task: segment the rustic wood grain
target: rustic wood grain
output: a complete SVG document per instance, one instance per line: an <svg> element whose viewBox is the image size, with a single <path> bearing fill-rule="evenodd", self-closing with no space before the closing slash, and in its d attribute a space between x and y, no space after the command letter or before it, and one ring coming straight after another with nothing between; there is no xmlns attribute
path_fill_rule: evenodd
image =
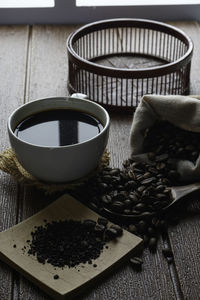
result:
<svg viewBox="0 0 200 300"><path fill-rule="evenodd" d="M169 239L174 255L176 272L178 273L178 277L181 289L182 289L185 299L199 299L200 291L199 283L200 279L199 265L200 261L200 230L199 232L200 224L200 209L199 192L194 196L188 197L187 205L183 205L182 207L181 221L176 225L170 227L169 234ZM200 64L199 47L200 24L196 22L187 23L183 22L173 23L173 24L183 30L193 40L194 46L194 52L192 60L191 75L191 81L190 94L200 94L200 89L199 68Z"/></svg>
<svg viewBox="0 0 200 300"><path fill-rule="evenodd" d="M24 102L24 82L26 70L26 55L28 35L28 26L22 26L17 28L14 26L2 26L0 29L0 101L1 110L0 125L0 150L1 152L9 146L7 130L7 118L13 110ZM9 175L0 172L0 231L5 230L16 223L18 216L18 211L20 188ZM3 300L12 299L13 291L13 287L16 282L17 278L16 274L5 264L1 262L0 265L0 299Z"/></svg>
<svg viewBox="0 0 200 300"><path fill-rule="evenodd" d="M66 52L66 40L68 36L76 27L64 26L37 26L33 26L30 30L28 55L27 74L26 79L27 85L25 98L26 102L36 99L54 96L64 96L68 94L67 87L67 82L68 64ZM25 219L46 206L52 201L56 199L56 196L51 197L47 197L41 192L30 187L24 189L24 196L23 209L21 217L21 220ZM37 300L48 299L48 296L42 292L36 287L31 284L28 280L22 278L20 284L19 299L23 300L28 298Z"/></svg>
<svg viewBox="0 0 200 300"><path fill-rule="evenodd" d="M29 87L27 90L27 101L33 99L55 95L67 95L67 59L65 49L65 44L66 36L72 28L61 26L34 26L32 30L31 41L29 67L28 79ZM173 288L167 266L161 254L153 256L146 252L144 272L139 274L127 265L118 270L94 287L84 294L82 299L116 299L120 300L127 299L139 299L144 300L152 298L159 299L165 294L165 290L168 290L169 299L175 299ZM130 153L128 140L131 122L132 122L132 115L120 114L111 114L111 132L108 146L111 156L111 166L121 167L123 160L129 157ZM45 197L43 194L28 187L25 191L22 219L25 219L43 207L55 197ZM21 280L20 299L22 300L28 298L34 300L49 299L44 294L30 284L26 279ZM161 281L155 279L160 277L162 271L164 275ZM148 281L148 287L145 286Z"/></svg>
<svg viewBox="0 0 200 300"><path fill-rule="evenodd" d="M23 102L43 97L67 95L67 70L66 39L69 33L76 28L72 26L47 26L19 27L0 27L0 40L1 44L0 51L0 94L2 99L6 99L1 106L0 146L2 151L9 146L6 130L6 120L9 113ZM199 281L199 242L200 238L199 227L199 215L191 212L198 212L199 206L195 201L188 217L182 220L180 224L170 227L168 241L159 239L157 254L150 254L148 250L144 250L144 260L143 271L139 273L135 271L127 263L90 289L79 299L90 300L114 299L119 300L129 299L134 300L168 300L185 299L198 300L200 292ZM1 230L5 229L32 215L56 199L58 195L47 196L31 187L24 188L16 184L8 175L0 173L0 186L1 190L0 199L1 210L0 215ZM11 299L26 300L46 300L51 299L34 285L13 271L3 263L0 263L0 299L4 300ZM111 157L111 166L121 167L124 159L128 158L130 154L129 141L129 135L132 118L132 114L112 113L110 135L108 146ZM192 94L198 94L200 89L199 74L200 59L198 53L200 23L192 22L179 22L172 24L182 29L193 39L195 47L192 64L191 85ZM163 257L162 250L165 245L171 245L174 254L175 262L169 266Z"/></svg>
<svg viewBox="0 0 200 300"><path fill-rule="evenodd" d="M95 261L96 265L96 269L92 264L81 264L75 268L56 268L50 264L44 265L38 262L36 257L28 255L28 245L26 241L31 239L31 233L34 229L35 226L45 226L44 219L49 222L70 219L83 221L90 219L97 221L99 216L91 210L69 195L65 194L59 198L50 205L36 214L13 227L5 231L0 233L0 258L7 262L17 270L23 274L42 289L56 299L66 299L67 297L71 299L74 295L78 295L81 290L85 290L87 286L92 284L96 281L98 277L103 276L103 273L107 272L118 264L122 263L126 257L129 257L135 253L142 242L142 239L124 230L122 235L115 240L108 242L107 247ZM59 280L54 280L55 273L59 276Z"/></svg>

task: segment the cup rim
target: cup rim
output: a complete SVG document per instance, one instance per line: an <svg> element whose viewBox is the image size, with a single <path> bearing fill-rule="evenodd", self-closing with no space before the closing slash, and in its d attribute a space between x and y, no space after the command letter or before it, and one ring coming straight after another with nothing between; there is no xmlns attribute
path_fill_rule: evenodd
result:
<svg viewBox="0 0 200 300"><path fill-rule="evenodd" d="M107 111L104 107L99 104L88 99L82 99L78 97L64 96L66 97L60 96L50 96L52 97L38 98L36 99L21 105L12 112L8 118L7 125L9 133L15 139L26 145L31 145L29 146L36 147L50 149L60 149L76 147L80 145L86 144L92 140L94 140L98 138L104 134L104 133L108 128L110 124L110 117ZM11 127L11 121L14 115L21 109L28 106L33 103L39 101L46 100L50 100L50 99L54 100L55 99L65 100L69 99L85 101L91 105L93 105L97 107L102 110L106 117L106 123L101 132L95 136L83 142L69 145L59 146L49 146L33 144L25 141L16 136L13 131Z"/></svg>

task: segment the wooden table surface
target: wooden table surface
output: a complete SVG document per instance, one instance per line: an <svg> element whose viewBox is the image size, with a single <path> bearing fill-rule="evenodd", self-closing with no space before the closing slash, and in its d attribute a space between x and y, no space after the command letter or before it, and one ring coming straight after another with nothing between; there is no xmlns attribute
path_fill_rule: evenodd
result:
<svg viewBox="0 0 200 300"><path fill-rule="evenodd" d="M170 227L168 231L168 236L166 240L159 239L157 253L151 254L147 248L143 255L144 262L142 272L137 272L127 263L101 281L97 285L92 287L83 295L76 297L83 300L100 299L123 300L127 299L136 300L184 300L200 300L200 206L197 196L187 208L187 216L177 224ZM20 105L31 100L44 97L68 95L67 80L68 72L66 48L66 39L70 32L74 31L77 26L38 26L0 26L0 33L0 151L2 152L9 147L7 131L7 119L10 113ZM25 187L19 184L7 174L0 172L0 231L4 230L25 219L55 200L56 196L45 196L43 192L31 187ZM0 261L0 300L7 300L47 300L51 298L4 263ZM119 114L112 114L110 135L108 147L111 157L111 166L120 167L123 161L129 157L130 153L128 141L129 133L133 115ZM184 30L192 39L194 43L194 53L191 72L191 94L200 94L200 60L199 49L200 23L194 22L175 22L174 25ZM171 246L174 256L174 262L169 265L163 256L162 250L167 244Z"/></svg>

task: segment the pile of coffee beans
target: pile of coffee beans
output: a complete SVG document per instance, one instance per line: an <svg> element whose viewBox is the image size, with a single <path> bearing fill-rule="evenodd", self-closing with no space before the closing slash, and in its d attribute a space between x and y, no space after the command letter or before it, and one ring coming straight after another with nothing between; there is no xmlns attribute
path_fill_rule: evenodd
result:
<svg viewBox="0 0 200 300"><path fill-rule="evenodd" d="M177 127L166 121L155 122L154 126L148 129L145 134L144 147L145 152L152 152L153 155L168 155L169 159L187 160L191 160L194 164L199 155L200 149L200 133L188 131Z"/></svg>
<svg viewBox="0 0 200 300"><path fill-rule="evenodd" d="M136 166L138 171L140 166L141 174L145 174L144 170L141 166L147 166L143 163L137 164L131 160L130 160L125 163L126 168L122 170L108 167L104 168L95 178L91 178L83 188L76 191L75 196L93 209L101 214L110 218L112 215L112 220L130 232L142 238L144 242L144 246L150 248L148 249L152 252L156 251L157 241L160 234L165 234L166 230L166 222L162 215L162 208L168 204L171 200L166 184L160 182L160 178L152 175L157 180L153 179L149 180L149 185L140 182L146 179L139 178L138 180L133 174L133 171L128 167L130 162ZM141 266L139 262L134 259L131 262L132 265L135 262L136 267ZM112 213L108 217L107 209ZM152 211L156 213L155 216L151 216ZM139 173L135 173L139 176Z"/></svg>
<svg viewBox="0 0 200 300"><path fill-rule="evenodd" d="M116 168L104 167L98 174L91 178L80 188L73 192L75 196L96 211L105 216L110 211L118 225L113 225L109 227L107 219L103 217L98 219L97 222L92 220L79 221L69 220L47 223L43 226L36 227L32 233L32 241L28 241L29 246L28 255L35 255L40 263L49 263L56 267L74 267L82 263L87 263L91 264L101 254L107 241L114 239L123 234L122 227L130 232L143 238L144 246L149 248L153 253L156 249L159 236L167 234L167 224L162 214L164 208L172 202L169 186L180 185L179 179L179 175L176 170L176 161L182 159L186 159L195 163L199 155L200 149L200 133L189 132L182 129L178 128L167 122L160 122L145 131L144 150L147 155L147 160L141 160L139 161L132 157L124 161L122 169ZM133 266L141 268L142 262L141 258L133 257L130 261ZM163 254L168 260L170 264L173 259L171 249L163 249ZM55 275L55 279L59 279L58 275ZM96 268L96 263L92 265Z"/></svg>
<svg viewBox="0 0 200 300"><path fill-rule="evenodd" d="M63 266L74 267L82 263L87 263L92 264L92 261L99 257L104 247L108 241L113 240L122 235L123 231L121 227L117 225L108 226L108 222L107 219L99 217L97 221L89 219L83 221L69 220L63 220L50 222L46 222L44 226L36 226L35 231L31 232L32 237L32 241L28 240L27 242L29 246L28 254L36 256L38 261L43 264L48 263L56 267L65 267ZM98 265L94 264L92 265L95 267Z"/></svg>
<svg viewBox="0 0 200 300"><path fill-rule="evenodd" d="M124 163L125 169L122 170L118 169L114 169L107 167L102 170L96 177L89 180L82 190L78 191L83 200L83 195L86 195L85 201L89 201L91 206L98 211L103 211L106 209L116 214L125 215L145 216L154 212L158 212L170 203L171 199L170 194L170 190L166 188L172 183L165 176L164 170L159 170L154 166L140 162L134 162L131 158ZM161 161L157 163L160 165Z"/></svg>
<svg viewBox="0 0 200 300"><path fill-rule="evenodd" d="M144 146L144 150L147 154L147 159L139 161L132 157L123 162L123 169L105 167L96 177L91 179L84 187L83 191L80 191L81 195L86 195L86 202L89 200L90 205L98 211L108 210L118 215L147 216L153 213L160 214L164 207L168 206L172 200L170 192L170 186L180 185L179 175L176 169L176 160L185 159L195 162L199 155L200 147L200 133L191 132L178 128L167 122L163 121L156 124L145 132Z"/></svg>
<svg viewBox="0 0 200 300"><path fill-rule="evenodd" d="M176 169L176 164L177 160L189 160L195 163L199 155L200 149L200 133L191 132L178 128L171 124L165 121L156 122L154 126L146 130L144 142L144 153L147 153L146 160L139 160L132 157L123 162L123 169L106 167L94 177L89 180L82 188L75 192L76 196L92 208L103 215L109 212L113 213L116 222L131 232L143 238L145 246L152 251L156 250L157 241L160 234L166 235L167 225L163 215L163 208L169 205L171 201L170 186L181 185L180 181L180 177Z"/></svg>

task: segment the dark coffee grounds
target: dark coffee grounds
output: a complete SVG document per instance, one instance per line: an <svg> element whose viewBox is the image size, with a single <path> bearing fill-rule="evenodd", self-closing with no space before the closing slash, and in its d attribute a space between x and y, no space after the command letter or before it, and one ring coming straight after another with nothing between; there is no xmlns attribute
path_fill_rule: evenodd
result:
<svg viewBox="0 0 200 300"><path fill-rule="evenodd" d="M115 239L123 234L121 227L113 225L109 227L107 224L107 220L103 218L99 218L96 222L92 220L77 221L73 220L55 221L47 223L43 226L36 227L35 231L31 232L32 240L28 243L30 248L28 251L28 255L33 255L37 257L38 262L45 264L46 262L56 267L62 267L66 266L70 267L74 267L82 263L92 263L92 261L99 257L106 243L111 240ZM96 263L92 266L96 267Z"/></svg>

